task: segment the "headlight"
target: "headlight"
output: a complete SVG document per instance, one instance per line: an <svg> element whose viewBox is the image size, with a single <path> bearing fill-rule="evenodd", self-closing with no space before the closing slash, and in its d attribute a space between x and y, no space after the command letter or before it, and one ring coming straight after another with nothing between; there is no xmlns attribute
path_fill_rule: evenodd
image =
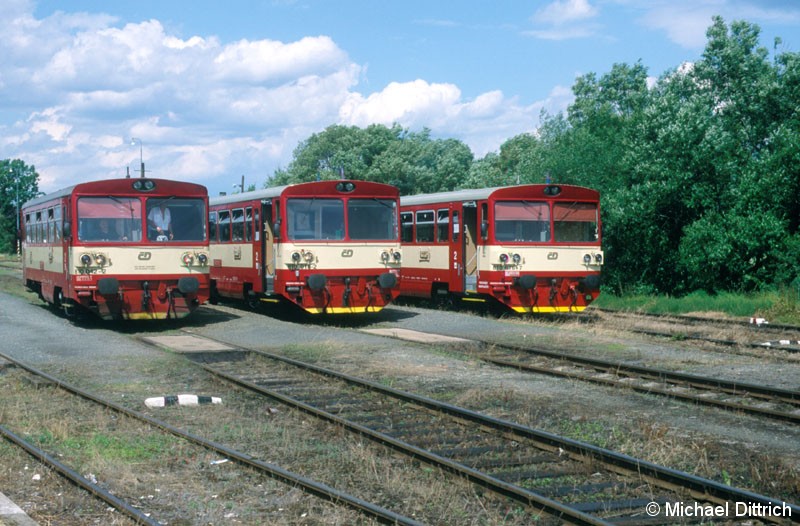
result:
<svg viewBox="0 0 800 526"><path fill-rule="evenodd" d="M182 256L182 260L184 265L189 266L193 264L194 258L192 254L190 253L186 253Z"/></svg>
<svg viewBox="0 0 800 526"><path fill-rule="evenodd" d="M512 256L512 260L514 264L519 264L521 261L521 257L518 253L514 253Z"/></svg>
<svg viewBox="0 0 800 526"><path fill-rule="evenodd" d="M507 254L503 253L504 254L500 254L499 258L500 262L504 264L508 262L509 258Z"/></svg>
<svg viewBox="0 0 800 526"><path fill-rule="evenodd" d="M387 263L389 261L390 257L390 256L389 252L385 251L384 250L381 254L380 258L383 263Z"/></svg>
<svg viewBox="0 0 800 526"><path fill-rule="evenodd" d="M592 259L591 254L586 254L583 256L583 260L584 264L588 265L591 263Z"/></svg>
<svg viewBox="0 0 800 526"><path fill-rule="evenodd" d="M95 257L95 261L97 265L103 267L106 263L106 257L102 254L96 254Z"/></svg>
<svg viewBox="0 0 800 526"><path fill-rule="evenodd" d="M395 262L398 263L400 262L402 257L400 252L398 251L394 251L392 254L392 256Z"/></svg>
<svg viewBox="0 0 800 526"><path fill-rule="evenodd" d="M92 262L92 257L88 254L82 254L80 258L81 263L85 266L90 266Z"/></svg>
<svg viewBox="0 0 800 526"><path fill-rule="evenodd" d="M598 253L599 254L595 254L595 260L598 265L603 263L603 255Z"/></svg>
<svg viewBox="0 0 800 526"><path fill-rule="evenodd" d="M298 263L301 261L301 254L298 252L294 252L291 254L291 258L293 262Z"/></svg>
<svg viewBox="0 0 800 526"><path fill-rule="evenodd" d="M314 257L313 253L309 251L310 252L305 252L303 256L305 260L307 263L311 263L314 261Z"/></svg>
<svg viewBox="0 0 800 526"><path fill-rule="evenodd" d="M203 266L207 265L208 261L208 257L207 255L203 253L199 253L197 256L199 263Z"/></svg>

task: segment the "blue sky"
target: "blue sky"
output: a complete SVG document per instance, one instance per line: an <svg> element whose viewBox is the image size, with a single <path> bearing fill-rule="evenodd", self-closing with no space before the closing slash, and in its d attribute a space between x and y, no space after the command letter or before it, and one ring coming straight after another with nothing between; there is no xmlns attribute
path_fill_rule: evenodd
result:
<svg viewBox="0 0 800 526"><path fill-rule="evenodd" d="M331 0L196 1L4 0L4 32L0 43L0 158L20 158L38 168L41 190L51 191L76 182L121 176L138 168L140 145L149 175L205 183L213 195L228 190L244 176L247 184L262 185L276 168L288 165L299 142L330 125L400 124L416 132L427 126L434 137L462 139L479 158L517 134L536 131L541 111L562 112L572 100L571 88L577 76L594 71L600 77L616 63L642 63L653 78L701 56L712 15L759 24L764 47L772 49L775 36L783 39L780 51L800 51L800 4L793 0L579 0L510 1L466 0L456 2L406 0L402 2Z"/></svg>

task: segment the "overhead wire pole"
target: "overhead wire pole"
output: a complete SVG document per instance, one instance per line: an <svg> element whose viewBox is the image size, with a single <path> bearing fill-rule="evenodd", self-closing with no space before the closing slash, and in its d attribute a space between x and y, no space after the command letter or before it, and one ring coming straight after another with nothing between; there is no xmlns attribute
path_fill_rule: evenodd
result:
<svg viewBox="0 0 800 526"><path fill-rule="evenodd" d="M15 217L16 221L15 240L15 244L16 254L19 256L21 252L21 248L20 244L21 240L20 231L20 213L19 190L19 180L13 167L13 165L9 165L9 173L15 184Z"/></svg>

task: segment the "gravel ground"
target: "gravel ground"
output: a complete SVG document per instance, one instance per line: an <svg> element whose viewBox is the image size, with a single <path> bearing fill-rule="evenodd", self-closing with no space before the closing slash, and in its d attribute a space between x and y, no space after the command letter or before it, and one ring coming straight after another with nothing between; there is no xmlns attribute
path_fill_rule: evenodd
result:
<svg viewBox="0 0 800 526"><path fill-rule="evenodd" d="M468 338L496 338L503 341L572 344L577 352L695 373L712 372L722 377L795 389L800 389L800 364L771 355L763 357L697 349L686 343L654 343L589 326L534 323L410 307L389 307L377 315L349 321L344 328L328 325L324 320L270 316L228 306L200 310L197 315L178 323L110 325L91 320L77 324L25 299L0 293L0 339L3 351L51 373L81 379L80 385L89 388L111 384L124 397L124 384L153 383L153 393L164 394L191 386L173 386L165 376L156 373L164 352L128 336L170 334L181 328L236 344L285 354L349 373L372 378L399 388L421 390L445 400L559 434L572 430L571 436L680 469L719 480L729 475L737 486L737 477L758 478L767 488L772 477L795 502L800 494L800 429L762 419L691 406L677 401L559 379L525 374L480 363L465 355L468 347L441 345L434 350L420 345L362 333L358 329L396 327Z"/></svg>

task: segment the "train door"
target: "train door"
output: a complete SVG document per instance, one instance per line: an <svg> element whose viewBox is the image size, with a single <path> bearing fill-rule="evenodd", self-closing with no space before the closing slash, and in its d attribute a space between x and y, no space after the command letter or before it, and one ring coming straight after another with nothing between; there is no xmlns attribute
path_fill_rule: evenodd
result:
<svg viewBox="0 0 800 526"><path fill-rule="evenodd" d="M271 200L264 200L261 205L261 221L263 221L263 227L259 229L261 233L261 252L263 255L263 271L262 275L263 283L263 289L266 294L273 294L275 289L274 285L276 268L275 232L273 216L273 206ZM262 223L258 223L260 227Z"/></svg>
<svg viewBox="0 0 800 526"><path fill-rule="evenodd" d="M461 250L462 254L461 259L463 263L463 278L461 292L477 291L478 267L478 257L477 242L480 231L478 223L478 219L477 206L475 202L468 202L463 204L463 225L459 228L463 228L463 235L461 235Z"/></svg>
<svg viewBox="0 0 800 526"><path fill-rule="evenodd" d="M448 282L450 291L461 291L463 283L463 260L462 239L463 235L461 225L462 213L459 209L459 203L451 204L449 230L449 275Z"/></svg>

